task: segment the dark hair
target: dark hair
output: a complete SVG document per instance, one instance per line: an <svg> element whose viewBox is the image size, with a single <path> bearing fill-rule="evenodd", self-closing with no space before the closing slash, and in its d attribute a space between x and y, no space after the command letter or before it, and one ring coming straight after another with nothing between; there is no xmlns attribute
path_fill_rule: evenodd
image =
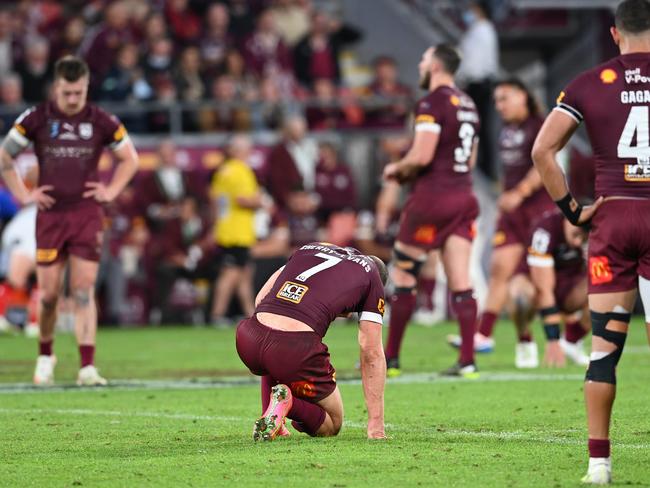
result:
<svg viewBox="0 0 650 488"><path fill-rule="evenodd" d="M453 45L446 43L442 43L434 46L434 55L442 64L445 71L453 76L456 72L461 62L461 57L458 51Z"/></svg>
<svg viewBox="0 0 650 488"><path fill-rule="evenodd" d="M541 117L542 115L542 110L540 105L538 101L532 94L530 90L524 82L518 78L514 77L510 77L499 81L496 84L495 89L501 86L509 86L514 87L522 91L526 94L526 105L529 112L530 116Z"/></svg>
<svg viewBox="0 0 650 488"><path fill-rule="evenodd" d="M78 57L69 55L58 60L55 65L54 70L54 76L56 80L62 78L69 82L75 82L89 74L89 68L85 61Z"/></svg>
<svg viewBox="0 0 650 488"><path fill-rule="evenodd" d="M383 284L385 285L388 279L388 270L386 265L379 257L372 255L367 256L374 262L376 266Z"/></svg>
<svg viewBox="0 0 650 488"><path fill-rule="evenodd" d="M615 13L615 24L618 29L627 33L636 34L650 30L650 0L623 0L618 6Z"/></svg>

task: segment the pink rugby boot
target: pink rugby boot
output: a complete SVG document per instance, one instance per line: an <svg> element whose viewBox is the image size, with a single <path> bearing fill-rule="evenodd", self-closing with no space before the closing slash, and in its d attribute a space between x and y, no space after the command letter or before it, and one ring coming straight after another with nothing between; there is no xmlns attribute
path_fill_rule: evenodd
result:
<svg viewBox="0 0 650 488"><path fill-rule="evenodd" d="M271 400L269 405L262 417L255 421L253 433L253 440L271 441L278 436L288 436L289 432L285 425L285 419L292 406L293 401L291 392L288 386L283 384L278 384L273 387L271 393Z"/></svg>

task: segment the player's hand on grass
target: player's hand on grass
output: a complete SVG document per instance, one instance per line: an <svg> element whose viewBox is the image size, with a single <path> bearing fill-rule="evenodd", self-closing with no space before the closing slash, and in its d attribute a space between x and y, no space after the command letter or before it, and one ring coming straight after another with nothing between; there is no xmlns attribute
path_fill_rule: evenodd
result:
<svg viewBox="0 0 650 488"><path fill-rule="evenodd" d="M85 186L88 188L83 194L83 198L94 198L97 202L102 203L108 203L112 202L117 195L108 187L104 184L100 182L86 182Z"/></svg>
<svg viewBox="0 0 650 488"><path fill-rule="evenodd" d="M592 205L585 206L583 207L578 220L578 225L585 224L591 221L599 207L601 206L604 201L604 197L600 196Z"/></svg>
<svg viewBox="0 0 650 488"><path fill-rule="evenodd" d="M25 204L36 203L41 211L49 208L53 206L55 202L54 198L47 194L47 192L53 189L53 185L44 185L39 187L38 187L29 192L29 196L25 202Z"/></svg>
<svg viewBox="0 0 650 488"><path fill-rule="evenodd" d="M383 420L375 420L369 419L368 422L367 433L368 439L386 439L387 437L385 431Z"/></svg>
<svg viewBox="0 0 650 488"><path fill-rule="evenodd" d="M506 191L499 197L498 201L498 205L499 209L505 212L511 212L520 206L523 200L522 196L519 192L513 191Z"/></svg>
<svg viewBox="0 0 650 488"><path fill-rule="evenodd" d="M548 342L545 349L543 364L548 367L566 367L566 359L563 351L558 340L554 340Z"/></svg>

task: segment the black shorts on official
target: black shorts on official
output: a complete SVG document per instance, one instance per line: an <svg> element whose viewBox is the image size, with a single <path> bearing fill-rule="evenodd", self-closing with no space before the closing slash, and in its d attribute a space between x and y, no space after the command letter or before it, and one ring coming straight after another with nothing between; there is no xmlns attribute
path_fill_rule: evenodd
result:
<svg viewBox="0 0 650 488"><path fill-rule="evenodd" d="M250 248L246 247L235 246L231 247L221 247L221 266L230 266L243 268L249 263L250 259Z"/></svg>

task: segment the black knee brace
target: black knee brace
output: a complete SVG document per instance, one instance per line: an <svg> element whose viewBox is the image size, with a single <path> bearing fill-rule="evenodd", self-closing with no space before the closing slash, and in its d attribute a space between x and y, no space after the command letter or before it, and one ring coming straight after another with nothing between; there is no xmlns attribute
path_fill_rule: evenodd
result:
<svg viewBox="0 0 650 488"><path fill-rule="evenodd" d="M632 314L614 312L602 313L591 311L592 331L592 336L599 337L615 345L616 349L602 358L595 360L591 359L586 375L586 380L612 384L616 384L616 367L620 359L626 340L627 334L620 332L610 330L606 328L607 324L611 320L629 323Z"/></svg>
<svg viewBox="0 0 650 488"><path fill-rule="evenodd" d="M421 259L419 260L410 256L395 248L393 248L393 259L396 267L407 273L411 274L413 277L417 278L421 269L426 259Z"/></svg>

